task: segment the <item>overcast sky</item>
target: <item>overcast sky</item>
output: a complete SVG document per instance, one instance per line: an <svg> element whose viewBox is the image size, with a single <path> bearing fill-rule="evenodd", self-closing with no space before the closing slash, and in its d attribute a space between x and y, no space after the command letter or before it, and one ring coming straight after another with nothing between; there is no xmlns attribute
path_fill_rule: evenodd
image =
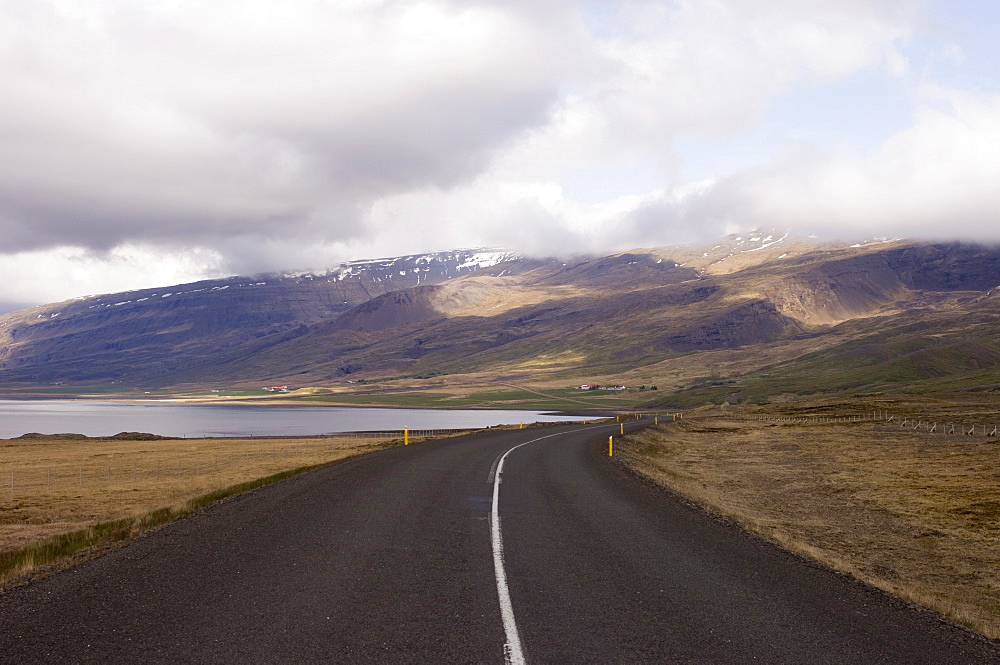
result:
<svg viewBox="0 0 1000 665"><path fill-rule="evenodd" d="M1000 241L1000 8L989 0L706 0L607 2L600 0L211 0L0 0L0 303L37 304L81 295L278 269L322 268L348 259L487 245L545 254L647 247L703 240L759 226L811 230L848 238L895 236Z"/></svg>

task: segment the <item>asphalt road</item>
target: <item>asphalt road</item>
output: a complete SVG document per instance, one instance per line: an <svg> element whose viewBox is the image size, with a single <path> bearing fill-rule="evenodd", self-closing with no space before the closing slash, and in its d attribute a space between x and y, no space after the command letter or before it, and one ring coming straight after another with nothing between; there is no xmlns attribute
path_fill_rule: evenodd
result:
<svg viewBox="0 0 1000 665"><path fill-rule="evenodd" d="M504 663L773 663L1000 663L998 646L942 623L931 615L799 559L712 518L633 477L607 458L607 438L618 426L578 426L498 431L392 449L356 458L223 502L97 559L0 596L0 662L207 663Z"/></svg>

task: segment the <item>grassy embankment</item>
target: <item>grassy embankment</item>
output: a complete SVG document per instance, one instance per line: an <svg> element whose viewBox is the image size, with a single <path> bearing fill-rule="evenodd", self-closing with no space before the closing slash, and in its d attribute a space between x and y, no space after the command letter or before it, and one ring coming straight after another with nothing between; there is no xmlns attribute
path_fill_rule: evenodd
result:
<svg viewBox="0 0 1000 665"><path fill-rule="evenodd" d="M0 440L0 585L33 574L38 568L62 562L88 549L120 543L152 527L168 522L220 499L345 458L397 443L389 439L333 437L292 439L179 439L152 441L123 441L88 439L24 439Z"/></svg>
<svg viewBox="0 0 1000 665"><path fill-rule="evenodd" d="M810 407L756 410L770 420L747 421L717 410L689 414L685 420L652 428L629 438L621 449L624 462L656 482L779 545L939 613L992 638L1000 638L1000 445L994 437L933 434L921 429L871 421L829 423L780 421L779 416L862 416L887 404L814 404ZM930 421L988 423L979 409L967 410L961 405L913 404L909 414ZM908 413L903 404L889 405L899 415Z"/></svg>

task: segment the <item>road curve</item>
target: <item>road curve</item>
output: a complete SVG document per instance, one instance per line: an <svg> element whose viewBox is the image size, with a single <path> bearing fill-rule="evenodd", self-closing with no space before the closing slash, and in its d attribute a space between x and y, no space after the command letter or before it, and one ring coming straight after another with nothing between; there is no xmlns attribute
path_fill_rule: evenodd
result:
<svg viewBox="0 0 1000 665"><path fill-rule="evenodd" d="M997 645L941 623L934 616L799 559L714 519L635 478L607 458L606 441L617 424L495 431L386 450L356 458L220 503L95 560L0 595L0 663L503 663L504 659L537 663L1000 663ZM503 575L517 643L513 649L501 607ZM493 532L502 540L499 557Z"/></svg>

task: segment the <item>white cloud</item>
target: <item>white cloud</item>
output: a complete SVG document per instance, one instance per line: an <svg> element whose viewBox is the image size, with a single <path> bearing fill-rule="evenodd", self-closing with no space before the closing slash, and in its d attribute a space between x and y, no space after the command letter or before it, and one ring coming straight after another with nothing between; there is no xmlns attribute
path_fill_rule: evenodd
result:
<svg viewBox="0 0 1000 665"><path fill-rule="evenodd" d="M931 89L917 114L914 125L890 137L878 150L868 155L833 154L813 148L789 152L774 165L746 171L721 181L701 196L699 214L716 220L740 218L745 226L771 225L809 228L842 235L878 234L941 239L997 240L1000 235L1000 200L996 184L1000 179L1000 95L975 95L953 90Z"/></svg>
<svg viewBox="0 0 1000 665"><path fill-rule="evenodd" d="M224 258L215 251L202 248L182 249L124 244L108 252L95 252L76 247L56 247L49 249L20 252L8 255L0 263L0 281L4 286L5 301L21 303L39 303L61 301L71 296L90 295L189 282L208 277L220 277L227 274Z"/></svg>
<svg viewBox="0 0 1000 665"><path fill-rule="evenodd" d="M376 229L396 229L379 237L412 237L411 220L431 220L433 232L444 237L506 243L539 253L595 251L687 241L723 233L748 221L742 210L732 209L710 197L710 182L686 183L677 179L674 143L680 136L731 137L756 126L774 97L787 94L798 84L816 85L846 76L863 67L879 67L892 76L901 76L908 67L897 46L908 37L913 2L886 3L874 8L867 3L772 2L748 4L735 2L615 3L602 38L593 42L592 72L579 72L545 124L526 130L520 139L499 152L490 168L474 182L446 190L431 188L381 200L371 221ZM586 180L593 188L603 170L611 180L617 171L651 161L661 184L624 193L608 189L607 196L590 205L579 201L588 194L564 187L579 170L593 170Z"/></svg>
<svg viewBox="0 0 1000 665"><path fill-rule="evenodd" d="M924 1L728 0L627 1L369 0L322 2L259 0L202 3L54 0L48 2L0 4L0 247L0 275L26 275L37 265L37 283L25 291L48 299L167 280L298 267L324 267L343 259L485 244L507 245L545 253L611 249L685 241L759 223L913 235L969 220L967 236L990 236L1000 140L996 97L928 84L911 61L911 44L920 44ZM791 127L759 153L763 162L694 183L684 183L679 138L734 143L759 127L777 101L792 104L801 90L821 88L875 69L889 85L912 93L917 112L912 127L898 127L870 154L850 154L807 126ZM961 69L976 51L956 38L928 49ZM121 257L155 256L162 273L144 276L150 262ZM0 286L0 300L9 300L21 285Z"/></svg>
<svg viewBox="0 0 1000 665"><path fill-rule="evenodd" d="M0 226L12 250L65 244L107 248L128 241L182 240L220 246L233 237L319 234L336 240L362 232L357 211L384 194L427 185L447 186L474 177L505 142L525 128L543 122L574 48L573 29L553 41L549 24L538 11L518 13L485 3L450 4L429 2L351 3L212 2L182 7L176 3L121 2L4 5L0 10L4 33L0 45L0 122L5 159L0 164Z"/></svg>

